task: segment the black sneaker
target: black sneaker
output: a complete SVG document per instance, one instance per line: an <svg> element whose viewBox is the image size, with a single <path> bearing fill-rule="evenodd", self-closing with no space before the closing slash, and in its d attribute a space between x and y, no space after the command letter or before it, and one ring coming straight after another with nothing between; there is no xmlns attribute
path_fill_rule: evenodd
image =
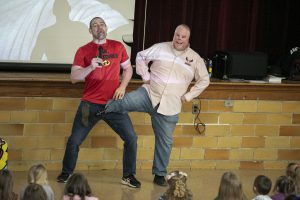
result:
<svg viewBox="0 0 300 200"><path fill-rule="evenodd" d="M66 183L70 177L72 175L64 172L60 172L62 173L57 177L57 182Z"/></svg>
<svg viewBox="0 0 300 200"><path fill-rule="evenodd" d="M141 183L133 176L135 175L130 174L132 175L125 176L127 177L122 177L121 183L125 185L127 185L134 188L139 188L141 187Z"/></svg>
<svg viewBox="0 0 300 200"><path fill-rule="evenodd" d="M164 176L155 175L153 182L157 185L162 186L167 186L168 185L166 181Z"/></svg>

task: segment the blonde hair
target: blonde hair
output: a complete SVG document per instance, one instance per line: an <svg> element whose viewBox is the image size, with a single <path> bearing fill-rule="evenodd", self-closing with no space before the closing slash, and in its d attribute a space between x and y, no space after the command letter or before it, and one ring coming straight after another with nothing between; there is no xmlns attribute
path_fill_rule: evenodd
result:
<svg viewBox="0 0 300 200"><path fill-rule="evenodd" d="M245 197L242 188L242 184L240 180L237 175L236 175L232 172L229 171L224 173L221 179L219 188L218 199L223 200L241 200L245 199Z"/></svg>
<svg viewBox="0 0 300 200"><path fill-rule="evenodd" d="M27 179L29 184L34 183L42 185L44 184L48 184L48 180L47 171L44 165L40 164L36 164L38 165L33 165L29 170Z"/></svg>
<svg viewBox="0 0 300 200"><path fill-rule="evenodd" d="M185 200L190 199L192 198L192 194L188 188L187 187L186 180L187 182L187 174L183 172L179 171L173 171L166 176L169 187L167 191L165 192L164 197L169 200Z"/></svg>

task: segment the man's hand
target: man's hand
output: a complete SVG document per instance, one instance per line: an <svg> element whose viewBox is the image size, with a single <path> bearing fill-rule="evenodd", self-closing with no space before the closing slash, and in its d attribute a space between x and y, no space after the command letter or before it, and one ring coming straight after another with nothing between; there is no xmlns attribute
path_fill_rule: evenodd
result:
<svg viewBox="0 0 300 200"><path fill-rule="evenodd" d="M92 59L91 64L91 69L94 70L98 67L98 68L102 68L103 64L103 60L101 58L97 57L96 57Z"/></svg>
<svg viewBox="0 0 300 200"><path fill-rule="evenodd" d="M118 100L123 98L125 94L125 88L121 87L117 88L114 94L113 98L114 100Z"/></svg>
<svg viewBox="0 0 300 200"><path fill-rule="evenodd" d="M186 98L184 97L186 96L182 96L181 99L182 104L183 103L187 102Z"/></svg>

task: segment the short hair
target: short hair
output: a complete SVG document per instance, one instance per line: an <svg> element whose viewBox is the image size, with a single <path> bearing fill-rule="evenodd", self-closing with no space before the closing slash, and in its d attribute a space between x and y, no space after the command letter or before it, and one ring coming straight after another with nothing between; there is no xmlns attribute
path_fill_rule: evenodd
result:
<svg viewBox="0 0 300 200"><path fill-rule="evenodd" d="M255 185L256 190L259 194L266 195L269 193L272 187L272 181L267 177L263 175L260 175L256 177L254 181L254 187Z"/></svg>
<svg viewBox="0 0 300 200"><path fill-rule="evenodd" d="M181 24L177 26L177 27L181 26L188 30L190 32L191 32L191 28L186 24Z"/></svg>
<svg viewBox="0 0 300 200"><path fill-rule="evenodd" d="M90 29L92 26L92 24L95 19L99 19L102 20L105 25L106 25L106 24L103 18L96 16L98 17L95 17L90 20L89 27Z"/></svg>

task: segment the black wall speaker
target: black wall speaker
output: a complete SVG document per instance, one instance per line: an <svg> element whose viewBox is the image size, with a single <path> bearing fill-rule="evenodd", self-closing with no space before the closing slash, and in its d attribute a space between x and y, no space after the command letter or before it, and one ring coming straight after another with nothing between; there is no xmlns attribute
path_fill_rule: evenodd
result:
<svg viewBox="0 0 300 200"><path fill-rule="evenodd" d="M213 77L221 79L236 78L240 79L255 80L260 80L266 77L267 73L268 57L266 53L260 52L234 52L216 51L213 58Z"/></svg>

